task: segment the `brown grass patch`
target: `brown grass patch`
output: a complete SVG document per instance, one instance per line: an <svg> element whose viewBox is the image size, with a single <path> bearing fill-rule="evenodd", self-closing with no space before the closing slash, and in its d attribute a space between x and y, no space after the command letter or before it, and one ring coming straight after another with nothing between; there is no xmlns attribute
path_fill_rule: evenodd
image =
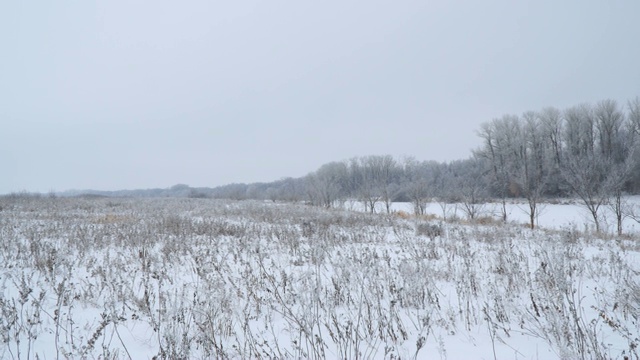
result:
<svg viewBox="0 0 640 360"><path fill-rule="evenodd" d="M413 216L409 213L404 211L398 211L394 213L395 216L402 219L409 219Z"/></svg>
<svg viewBox="0 0 640 360"><path fill-rule="evenodd" d="M441 217L437 216L439 215L431 214L426 214L418 216L417 217L417 218L423 220L428 221L441 220Z"/></svg>

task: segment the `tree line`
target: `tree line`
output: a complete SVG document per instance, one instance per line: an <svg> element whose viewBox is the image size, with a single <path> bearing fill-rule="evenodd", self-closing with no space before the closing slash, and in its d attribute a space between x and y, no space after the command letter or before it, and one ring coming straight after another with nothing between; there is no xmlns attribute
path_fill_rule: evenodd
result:
<svg viewBox="0 0 640 360"><path fill-rule="evenodd" d="M520 115L508 114L481 124L477 132L483 144L466 159L448 162L419 161L412 157L396 158L389 155L373 155L324 164L319 169L301 178L287 178L268 183L232 184L213 189L212 197L239 199L269 199L275 201L305 201L313 205L332 207L350 200L359 200L367 211L374 212L380 203L388 213L391 203L397 201L412 202L416 214L423 214L429 202L436 201L443 206L454 202L460 203L467 216L472 219L477 216L483 203L490 199L499 199L502 205L502 219L507 220L506 204L509 198L522 198L526 200L531 228L539 211L539 204L544 198L577 197L591 215L598 232L601 225L601 207L611 206L617 218L620 233L624 212L623 195L637 194L640 189L640 155L637 150L640 143L640 98L636 98L622 105L613 100L605 100L592 104L585 103L564 109L549 107L536 111L528 111Z"/></svg>

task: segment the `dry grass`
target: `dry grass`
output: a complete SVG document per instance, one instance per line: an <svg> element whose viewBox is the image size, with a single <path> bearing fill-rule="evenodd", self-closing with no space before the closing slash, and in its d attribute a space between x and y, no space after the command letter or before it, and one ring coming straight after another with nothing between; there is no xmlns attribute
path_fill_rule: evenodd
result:
<svg viewBox="0 0 640 360"><path fill-rule="evenodd" d="M442 223L437 216L415 217L405 213L375 215L298 205L187 199L0 199L0 274L4 288L0 300L0 358L129 358L135 348L149 358L413 358L455 350L446 339L473 337L484 357L482 342L494 342L498 353L503 342L503 358L513 358L511 347L537 341L560 358L637 357L640 311L635 292L639 287L636 247L632 239L606 241L574 231L527 231L484 216L472 224L465 221ZM535 352L517 358L535 358Z"/></svg>

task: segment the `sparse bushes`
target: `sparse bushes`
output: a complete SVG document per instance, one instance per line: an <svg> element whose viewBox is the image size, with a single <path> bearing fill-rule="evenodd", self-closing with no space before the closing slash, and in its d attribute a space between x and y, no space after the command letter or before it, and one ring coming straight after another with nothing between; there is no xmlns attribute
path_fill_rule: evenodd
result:
<svg viewBox="0 0 640 360"><path fill-rule="evenodd" d="M433 240L434 238L442 236L443 232L442 225L438 224L424 223L418 223L416 226L416 235L423 235L428 237Z"/></svg>

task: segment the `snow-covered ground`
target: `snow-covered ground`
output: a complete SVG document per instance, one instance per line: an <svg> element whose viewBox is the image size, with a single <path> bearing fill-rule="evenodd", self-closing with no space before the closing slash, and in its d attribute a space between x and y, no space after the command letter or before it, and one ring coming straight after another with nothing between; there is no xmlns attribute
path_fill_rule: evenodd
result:
<svg viewBox="0 0 640 360"><path fill-rule="evenodd" d="M0 359L115 358L300 358L505 359L638 358L640 303L640 244L634 236L600 238L583 230L588 220L581 214L570 218L575 205L548 205L538 221L544 229L530 230L522 226L515 203L510 217L515 224L428 221L398 213L392 215L321 209L304 205L251 202L229 202L200 199L58 199L0 198ZM432 203L428 211L440 215L440 206ZM405 210L406 204L394 204L394 210Z"/></svg>
<svg viewBox="0 0 640 360"><path fill-rule="evenodd" d="M592 217L585 207L577 200L562 199L551 202L540 202L539 207L539 214L536 220L536 226L548 229L560 230L574 228L581 231L594 231L594 226ZM508 222L513 224L529 225L528 206L525 199L510 199L506 205ZM440 218L446 217L451 218L456 217L466 219L462 204L446 204L444 212L440 203L432 202L425 207L425 213ZM609 206L603 205L600 210L602 220L601 224L603 233L616 233L617 225L614 214ZM489 216L497 220L501 218L501 208L502 204L494 202L481 205L480 216ZM640 233L640 223L626 216L623 222L624 232L630 234ZM391 209L395 211L402 211L409 214L414 213L413 204L400 202L393 203ZM359 201L349 201L343 207L353 210L363 211L364 207ZM628 196L625 200L629 206L635 206L640 210L640 196ZM377 202L376 207L376 213L385 213L383 202Z"/></svg>

